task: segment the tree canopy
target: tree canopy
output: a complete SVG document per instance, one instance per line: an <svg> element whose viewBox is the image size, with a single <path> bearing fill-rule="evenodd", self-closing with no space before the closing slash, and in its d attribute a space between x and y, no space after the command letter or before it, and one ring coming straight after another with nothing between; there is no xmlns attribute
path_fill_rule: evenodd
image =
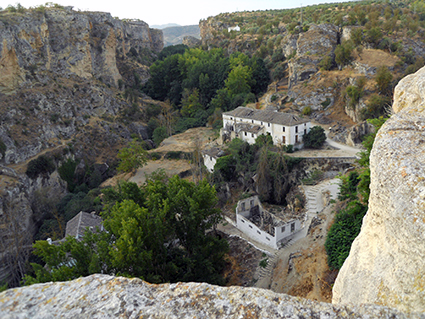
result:
<svg viewBox="0 0 425 319"><path fill-rule="evenodd" d="M326 135L323 128L319 126L315 126L311 128L311 129L305 136L304 134L303 140L305 147L318 148L322 147L322 146L326 140Z"/></svg>
<svg viewBox="0 0 425 319"><path fill-rule="evenodd" d="M229 56L225 56L223 49L214 49L207 51L200 49L187 49L183 54L180 47L179 50L168 50L177 53L172 55L164 54L161 60L156 61L150 68L151 77L144 87L144 92L153 98L164 101L168 99L175 108L179 110L182 117L180 121L176 126L178 131L205 124L216 108L227 111L241 105L255 101L255 97L265 92L270 81L269 72L263 60L256 57L251 58L242 53L235 53Z"/></svg>
<svg viewBox="0 0 425 319"><path fill-rule="evenodd" d="M154 283L185 281L201 281L216 284L223 284L222 272L225 265L225 255L228 250L227 241L214 235L214 228L221 218L220 211L216 208L217 200L215 190L205 179L197 185L181 179L177 176L167 179L163 173L157 173L150 178L144 186L140 187L133 183L123 182L116 187L105 190L103 198L105 205L102 214L105 232L86 232L80 242L70 236L60 245L50 245L45 241L38 241L34 244L35 252L45 265L33 263L34 275L25 275L24 280L25 284L62 280L70 280L98 272L127 276L135 276Z"/></svg>

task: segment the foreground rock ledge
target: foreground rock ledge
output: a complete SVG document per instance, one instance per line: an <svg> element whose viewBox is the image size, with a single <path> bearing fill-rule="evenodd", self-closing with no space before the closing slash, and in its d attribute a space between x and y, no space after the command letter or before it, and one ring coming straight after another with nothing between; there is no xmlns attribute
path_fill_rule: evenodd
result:
<svg viewBox="0 0 425 319"><path fill-rule="evenodd" d="M333 289L333 303L372 303L397 308L404 312L413 311L425 312L425 67L417 72L404 78L395 88L393 109L395 113L382 127L377 135L370 158L371 177L369 207L367 214L364 218L360 234L353 243L350 253L339 273Z"/></svg>
<svg viewBox="0 0 425 319"><path fill-rule="evenodd" d="M267 290L255 288L229 287L220 287L202 283L185 283L154 285L145 282L139 279L132 279L102 275L94 275L71 281L41 284L20 288L10 289L0 294L0 318L52 318L56 317L77 318L210 318L392 318L421 318L419 314L404 314L396 310L380 306L371 305L353 306L344 306L322 303L277 293Z"/></svg>

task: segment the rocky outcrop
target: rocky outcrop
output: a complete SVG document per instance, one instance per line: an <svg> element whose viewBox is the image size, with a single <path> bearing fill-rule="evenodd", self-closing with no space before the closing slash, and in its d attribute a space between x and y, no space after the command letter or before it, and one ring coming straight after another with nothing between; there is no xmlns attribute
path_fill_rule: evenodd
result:
<svg viewBox="0 0 425 319"><path fill-rule="evenodd" d="M331 304L316 302L273 292L266 289L234 287L222 287L214 286L204 283L184 283L153 285L138 279L100 275L94 275L68 282L63 282L40 284L22 288L10 289L0 294L0 316L5 319L12 318L50 318L55 317L80 318L170 318L293 318L421 318L421 314L404 314L396 310L384 307L372 305L354 306L336 306Z"/></svg>
<svg viewBox="0 0 425 319"><path fill-rule="evenodd" d="M42 71L50 71L62 76L72 74L88 79L92 77L101 78L106 83L116 86L121 76L117 66L117 54L139 54L142 50L147 49L158 52L162 49L163 45L162 31L150 29L148 25L142 21L123 21L113 18L109 13L95 12L78 12L68 8L46 8L44 12L30 9L21 14L2 12L0 18L0 93L12 93L23 83L31 81L35 73Z"/></svg>
<svg viewBox="0 0 425 319"><path fill-rule="evenodd" d="M201 40L192 36L185 36L182 41L182 44L186 45L190 48L193 48L201 45Z"/></svg>
<svg viewBox="0 0 425 319"><path fill-rule="evenodd" d="M33 236L37 230L37 225L46 215L50 213L60 198L66 194L66 183L61 179L56 171L47 176L45 175L32 180L25 175L18 175L13 169L4 167L0 165L0 174L6 175L12 177L5 181L10 186L4 189L0 189L0 227L1 231L0 244L0 282L7 282L11 285L17 285L20 281L25 273L25 268L32 245L33 240Z"/></svg>
<svg viewBox="0 0 425 319"><path fill-rule="evenodd" d="M418 72L403 79L395 89L393 109L395 113L382 127L377 135L370 158L371 178L369 208L363 222L361 232L352 245L350 253L339 273L333 289L333 303L374 303L397 308L403 311L416 311L425 312L425 204L424 200L425 188L425 67Z"/></svg>
<svg viewBox="0 0 425 319"><path fill-rule="evenodd" d="M334 140L341 143L346 144L350 146L359 146L362 142L362 138L366 135L375 132L375 127L371 124L366 121L363 121L351 127L347 128L338 124L336 124L330 128L330 132L328 136Z"/></svg>
<svg viewBox="0 0 425 319"><path fill-rule="evenodd" d="M319 69L318 65L325 56L333 56L335 48L338 42L338 38L339 34L336 26L328 24L324 24L320 25L312 25L307 32L300 34L297 43L297 56L289 62L290 75L289 80L289 86L290 88L295 85L300 81L308 80L311 75L316 73Z"/></svg>

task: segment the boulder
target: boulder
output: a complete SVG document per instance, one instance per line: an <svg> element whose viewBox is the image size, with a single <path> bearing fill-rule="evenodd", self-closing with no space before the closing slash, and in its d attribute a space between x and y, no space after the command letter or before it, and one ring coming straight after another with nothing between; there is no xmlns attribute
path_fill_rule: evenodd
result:
<svg viewBox="0 0 425 319"><path fill-rule="evenodd" d="M393 109L395 113L382 127L377 133L370 159L371 178L369 208L363 220L362 230L353 243L349 255L340 271L333 288L333 303L371 303L394 307L406 312L413 311L425 312L425 178L425 67L418 72L403 79L395 89Z"/></svg>

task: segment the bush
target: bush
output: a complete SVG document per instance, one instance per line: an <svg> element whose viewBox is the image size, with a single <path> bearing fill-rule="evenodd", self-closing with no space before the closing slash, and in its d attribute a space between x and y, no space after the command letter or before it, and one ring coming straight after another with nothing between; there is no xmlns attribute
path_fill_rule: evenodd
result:
<svg viewBox="0 0 425 319"><path fill-rule="evenodd" d="M333 60L330 56L326 56L320 61L319 66L322 70L330 70L332 68L333 64Z"/></svg>
<svg viewBox="0 0 425 319"><path fill-rule="evenodd" d="M392 92L391 91L391 84L393 77L391 73L386 66L381 66L377 71L375 78L376 83L378 89L381 94L387 95Z"/></svg>
<svg viewBox="0 0 425 319"><path fill-rule="evenodd" d="M37 177L42 174L45 175L52 173L55 169L56 168L54 163L52 159L44 155L42 155L37 158L33 160L31 160L28 164L26 172L26 175L32 179L38 178Z"/></svg>
<svg viewBox="0 0 425 319"><path fill-rule="evenodd" d="M359 233L361 228L363 218L367 210L367 206L362 205L359 201L352 201L345 210L343 210L336 215L334 223L330 229L325 243L325 247L328 257L328 264L331 269L340 269L348 256L352 243Z"/></svg>
<svg viewBox="0 0 425 319"><path fill-rule="evenodd" d="M167 131L165 127L161 126L162 127L157 127L153 132L153 140L157 148L159 146L164 139L168 137Z"/></svg>
<svg viewBox="0 0 425 319"><path fill-rule="evenodd" d="M170 151L166 153L165 158L166 159L181 159L183 154L185 154L181 151Z"/></svg>
<svg viewBox="0 0 425 319"><path fill-rule="evenodd" d="M363 94L363 90L357 86L353 85L349 85L348 87L347 85L346 92L347 96L350 98L350 102L349 103L350 107L354 108L355 106L359 101Z"/></svg>
<svg viewBox="0 0 425 319"><path fill-rule="evenodd" d="M310 106L306 106L302 111L302 114L308 116L312 113L312 110Z"/></svg>
<svg viewBox="0 0 425 319"><path fill-rule="evenodd" d="M308 133L304 135L303 139L304 143L304 146L308 148L317 148L315 149L321 148L326 140L326 135L323 128L319 126L314 126Z"/></svg>

